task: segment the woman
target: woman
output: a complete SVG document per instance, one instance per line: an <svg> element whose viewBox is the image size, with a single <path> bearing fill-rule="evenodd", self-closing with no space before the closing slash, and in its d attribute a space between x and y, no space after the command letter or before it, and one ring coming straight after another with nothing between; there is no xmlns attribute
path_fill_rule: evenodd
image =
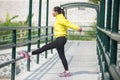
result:
<svg viewBox="0 0 120 80"><path fill-rule="evenodd" d="M56 40L52 42L46 45L45 45L42 47L34 51L30 52L23 52L23 56L28 59L28 57L29 59L31 55L34 55L39 54L47 50L55 48L57 49L58 53L63 65L65 70L64 72L60 74L60 77L67 77L71 76L71 75L68 68L68 64L66 59L64 50L64 46L67 40L66 36L67 34L67 28L72 28L70 29L76 30L80 32L83 30L78 26L70 22L65 18L64 14L64 10L57 6L53 8L53 13L52 13L56 20L54 24L54 35L56 39L54 39Z"/></svg>

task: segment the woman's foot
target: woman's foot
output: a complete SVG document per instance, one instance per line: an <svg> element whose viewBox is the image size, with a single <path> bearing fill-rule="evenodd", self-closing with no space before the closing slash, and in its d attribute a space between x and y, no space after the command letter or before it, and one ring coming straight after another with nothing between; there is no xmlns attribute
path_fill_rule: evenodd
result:
<svg viewBox="0 0 120 80"><path fill-rule="evenodd" d="M63 77L70 77L71 75L71 73L67 71L65 71L58 76Z"/></svg>
<svg viewBox="0 0 120 80"><path fill-rule="evenodd" d="M23 51L22 52L23 57L29 59L30 57L29 52Z"/></svg>

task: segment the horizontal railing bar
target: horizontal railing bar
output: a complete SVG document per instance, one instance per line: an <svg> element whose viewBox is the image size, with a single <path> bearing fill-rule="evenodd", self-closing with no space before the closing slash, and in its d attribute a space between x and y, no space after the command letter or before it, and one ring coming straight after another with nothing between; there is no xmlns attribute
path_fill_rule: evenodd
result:
<svg viewBox="0 0 120 80"><path fill-rule="evenodd" d="M20 57L15 60L18 61L24 58L25 57Z"/></svg>
<svg viewBox="0 0 120 80"><path fill-rule="evenodd" d="M0 43L10 41L13 39L6 39L1 41L0 42ZM23 39L27 39L28 37L26 35L25 37L19 38L16 39L18 40ZM34 35L32 36L31 37L31 38L35 38L36 37L37 39L38 35ZM89 37L90 35L89 35L84 36L83 34L83 37ZM50 34L50 35L47 36L50 37L54 34ZM94 37L96 37L96 35L92 35ZM72 34L71 33L71 35L72 35ZM74 35L74 34L73 33L73 35ZM77 35L77 34L76 33L76 35ZM79 35L79 34L78 33L78 35ZM81 35L81 37L82 37L82 36Z"/></svg>
<svg viewBox="0 0 120 80"><path fill-rule="evenodd" d="M28 41L24 42L22 42L16 43L16 47L18 47L23 46L28 44Z"/></svg>
<svg viewBox="0 0 120 80"><path fill-rule="evenodd" d="M5 48L10 48L14 45L10 44L3 44L5 45L0 45L0 50L7 49Z"/></svg>
<svg viewBox="0 0 120 80"><path fill-rule="evenodd" d="M28 41L24 42L16 43L16 45L10 44L0 45L0 50L11 48L14 46L19 47L25 45L29 44L27 43L33 43L39 41L37 40L42 40L48 37L50 37L54 35L52 34L47 35L49 36L43 35L42 34L41 38L35 38L33 39L29 42Z"/></svg>
<svg viewBox="0 0 120 80"><path fill-rule="evenodd" d="M10 31L15 30L27 30L29 28L25 27L2 27L1 26L0 31L5 31L12 30Z"/></svg>
<svg viewBox="0 0 120 80"><path fill-rule="evenodd" d="M0 36L0 38L11 36L12 36L12 32L11 34L3 35Z"/></svg>
<svg viewBox="0 0 120 80"><path fill-rule="evenodd" d="M25 37L15 39L18 40L23 39L27 39L29 37L25 36Z"/></svg>
<svg viewBox="0 0 120 80"><path fill-rule="evenodd" d="M100 50L100 49L98 45L97 46L99 53L98 51L98 53L100 64L102 71L103 74L104 72L104 67L102 62L103 62L100 56L101 56L99 52L101 51ZM105 78L105 75L101 76Z"/></svg>
<svg viewBox="0 0 120 80"><path fill-rule="evenodd" d="M49 27L45 26L40 26L42 27L37 26L33 26L30 28L26 26L22 26L10 27L11 26L7 27L8 26L4 27L0 27L0 31L4 31L13 30L23 30L34 29L38 28L36 29L43 28L52 28L54 26L47 26ZM85 27L95 27L93 26L82 26Z"/></svg>
<svg viewBox="0 0 120 80"><path fill-rule="evenodd" d="M0 38L11 36L12 36L12 33L10 34L0 36ZM17 34L18 35L26 33L24 32L20 32L15 34ZM32 30L32 32L38 31L36 30Z"/></svg>
<svg viewBox="0 0 120 80"><path fill-rule="evenodd" d="M15 26L17 27L0 27L0 31L5 31L12 30L10 31L15 30L23 30L34 29L47 28L52 28L52 26L46 27L48 26L40 26L42 27L34 26L30 27L32 28L28 27L19 27Z"/></svg>
<svg viewBox="0 0 120 80"><path fill-rule="evenodd" d="M9 61L8 61L4 63L0 64L0 68L5 67L3 66L11 65L9 64L16 62L13 60Z"/></svg>
<svg viewBox="0 0 120 80"><path fill-rule="evenodd" d="M20 42L16 44L16 47L19 47L27 45L29 43L34 43L34 41L31 41L30 42L26 41L27 42ZM40 39L38 39L36 40L35 41L38 42L36 41Z"/></svg>
<svg viewBox="0 0 120 80"><path fill-rule="evenodd" d="M13 35L7 35L5 36L0 36L0 38L4 39L2 38L7 39L11 39L13 37L8 37Z"/></svg>
<svg viewBox="0 0 120 80"><path fill-rule="evenodd" d="M0 68L4 67L5 66L10 65L10 64L20 60L24 58L25 57L20 57L15 60L8 61L1 64L0 63Z"/></svg>
<svg viewBox="0 0 120 80"><path fill-rule="evenodd" d="M6 40L7 39L0 41L2 43L3 42L12 41L12 39L8 39Z"/></svg>
<svg viewBox="0 0 120 80"><path fill-rule="evenodd" d="M100 57L100 61L99 59L100 63L100 65L102 68L101 67L102 70L102 74L103 72L103 68L104 68L102 64L102 59ZM100 52L99 48L100 49L98 45L97 47L99 51L98 53L99 57L101 56L99 52Z"/></svg>
<svg viewBox="0 0 120 80"><path fill-rule="evenodd" d="M8 39L7 39L0 41L1 43L4 42L11 41L13 39L10 38ZM28 37L26 35L25 37L19 38L16 39L18 40L23 39L27 39ZM31 37L31 38L38 37L38 35L34 35L32 36ZM52 34L48 35L48 36L52 36L54 34L50 35ZM42 35L40 36L44 36L46 35Z"/></svg>
<svg viewBox="0 0 120 80"><path fill-rule="evenodd" d="M107 35L112 39L116 41L120 42L120 34L118 33L113 33L109 31L107 31L101 28L97 27L97 29L98 29Z"/></svg>
<svg viewBox="0 0 120 80"><path fill-rule="evenodd" d="M110 57L106 54L105 54L104 48L103 51L104 53L103 53L107 62L109 69L110 73L115 80L119 80L120 78L120 74L116 68L116 66L112 64L111 66L110 63ZM98 38L99 43L102 47L103 45L101 43L99 36ZM101 59L101 58L100 57L100 59Z"/></svg>
<svg viewBox="0 0 120 80"><path fill-rule="evenodd" d="M104 56L107 62L108 67L110 63L110 57L106 54L104 48L103 50L103 45L101 43L101 41L99 37L97 36L100 46L102 46L102 48Z"/></svg>
<svg viewBox="0 0 120 80"><path fill-rule="evenodd" d="M116 65L112 64L111 66L110 64L109 70L111 74L111 76L112 76L114 80L120 80L120 72L119 71L116 67Z"/></svg>

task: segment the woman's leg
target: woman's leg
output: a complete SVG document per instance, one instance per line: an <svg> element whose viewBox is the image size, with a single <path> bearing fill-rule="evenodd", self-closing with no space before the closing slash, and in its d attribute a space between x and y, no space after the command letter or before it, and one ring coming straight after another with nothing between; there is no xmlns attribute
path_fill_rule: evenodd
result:
<svg viewBox="0 0 120 80"><path fill-rule="evenodd" d="M56 40L52 42L48 44L47 44L36 50L31 52L33 56L34 55L39 54L47 50L52 49L56 47Z"/></svg>
<svg viewBox="0 0 120 80"><path fill-rule="evenodd" d="M68 64L66 59L64 50L64 46L67 40L65 37L61 37L56 39L57 43L57 47L56 47L60 58L64 67L65 71L68 71Z"/></svg>

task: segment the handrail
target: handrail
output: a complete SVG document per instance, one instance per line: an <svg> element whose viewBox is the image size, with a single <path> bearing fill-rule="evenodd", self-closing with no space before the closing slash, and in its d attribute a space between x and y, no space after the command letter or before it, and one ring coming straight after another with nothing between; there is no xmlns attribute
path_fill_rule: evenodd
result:
<svg viewBox="0 0 120 80"><path fill-rule="evenodd" d="M120 78L120 72L118 72L118 70L114 64L110 64L110 56L109 58L108 53L107 55L104 49L103 48L105 47L102 47L103 45L102 46L99 36L98 39L100 45L103 51L103 53L105 57L107 64L109 68L109 70L111 74L114 78L115 80L119 80ZM99 47L99 46L98 45L98 47ZM103 66L102 65L102 67L103 67Z"/></svg>
<svg viewBox="0 0 120 80"><path fill-rule="evenodd" d="M44 34L44 35L41 35L41 37L39 38L37 37L38 35L35 36L33 35L33 36L31 36L31 38L34 37L34 39L31 40L30 42L27 41L20 43L16 42L16 45L13 44L12 43L9 43L9 44L3 44L3 45L0 45L0 50L5 49L5 48L18 47L18 46L22 46L28 44L28 43L34 43L35 41L37 41L37 40L41 40L41 41L48 37L48 36L53 36L53 33L50 32L50 34L47 35ZM12 32L13 30L26 30L26 31L30 29L36 29L36 30L41 28L41 29L51 28L50 30L53 28L52 26L46 27L46 26L41 26L41 27L33 26L34 27L28 28L28 27L0 27L0 32L3 32L3 31L11 31ZM28 37L26 36L21 38L17 38L17 41L19 39L20 40L20 39L27 39ZM3 41L3 42L6 42L6 41L12 41L12 39L11 39L13 37L9 38L9 40L8 39ZM16 36L17 34L20 35L21 34L16 32ZM13 34L11 33L11 34L9 34L9 36L12 36ZM8 37L8 35L3 35L5 36ZM2 36L1 37L2 38ZM36 37L36 38L35 38ZM2 42L2 41L1 42Z"/></svg>
<svg viewBox="0 0 120 80"><path fill-rule="evenodd" d="M99 36L97 36L98 42L98 44L101 44L98 46L97 44L98 50L101 48L104 56L105 58L105 60L108 66L110 74L111 74L112 77L113 75L114 80L119 80L120 78L120 73L116 67L116 65L112 64L110 64L110 56L108 54L110 53L106 53L106 52L102 43L101 38L100 40ZM116 35L118 36L120 34L115 34L115 36L113 35L111 35L113 34L100 28L96 28L100 30L107 35L113 39L116 40L114 37L116 37ZM120 38L117 38L118 42ZM101 59L100 57L100 61L103 61ZM102 64L101 67L103 68ZM100 45L102 47L99 47ZM108 33L109 33L109 34L108 35ZM99 54L99 56L100 56L100 55Z"/></svg>
<svg viewBox="0 0 120 80"><path fill-rule="evenodd" d="M36 29L43 28L50 28L54 26L48 26L50 27L44 26L40 26L42 27L38 26L26 27L21 27L23 26L19 27L21 26L16 27L18 26L14 27L9 27L11 26L7 27L0 27L0 31L4 31L13 30L26 30L30 29L34 29L38 28Z"/></svg>
<svg viewBox="0 0 120 80"><path fill-rule="evenodd" d="M14 47L19 47L25 45L27 45L29 43L33 43L39 40L43 40L48 37L50 36L50 37L54 35L52 34L47 35L49 36L43 35L45 36L41 36L41 38L35 38L28 42L29 41L24 42L16 43L16 45L12 44L8 44L0 45L0 50L1 50Z"/></svg>
<svg viewBox="0 0 120 80"><path fill-rule="evenodd" d="M119 80L120 78L120 73L116 67L116 65L112 64L111 64L109 68L109 70L114 79L115 80Z"/></svg>
<svg viewBox="0 0 120 80"><path fill-rule="evenodd" d="M99 36L97 36L97 39L99 46L97 44L98 50L101 49L102 49L103 55L108 66L109 70L109 71L111 75L114 79L115 80L119 80L120 78L120 73L116 67L116 65L114 64L110 64L110 57L111 56L107 55L111 53L106 53L104 45L102 44L103 40L102 42ZM106 31L106 30L99 27L96 28L101 31L101 32L106 34L108 36L113 40L117 41L118 43L120 40L120 34L118 33L113 33L109 31ZM102 64L101 67L103 67ZM100 46L102 47L99 47ZM101 59L101 61L102 61L102 60Z"/></svg>
<svg viewBox="0 0 120 80"><path fill-rule="evenodd" d="M100 43L102 43L102 42L98 36L97 37L98 41L101 47L103 51L103 53L105 57L107 64L108 65L110 65L110 57L107 52L107 54L104 53L106 53L104 47L102 47L104 45ZM99 45L98 47L100 48Z"/></svg>
<svg viewBox="0 0 120 80"><path fill-rule="evenodd" d="M107 35L112 39L117 41L120 42L120 34L118 33L113 33L109 31L107 31L104 29L97 27L97 29L101 31Z"/></svg>

